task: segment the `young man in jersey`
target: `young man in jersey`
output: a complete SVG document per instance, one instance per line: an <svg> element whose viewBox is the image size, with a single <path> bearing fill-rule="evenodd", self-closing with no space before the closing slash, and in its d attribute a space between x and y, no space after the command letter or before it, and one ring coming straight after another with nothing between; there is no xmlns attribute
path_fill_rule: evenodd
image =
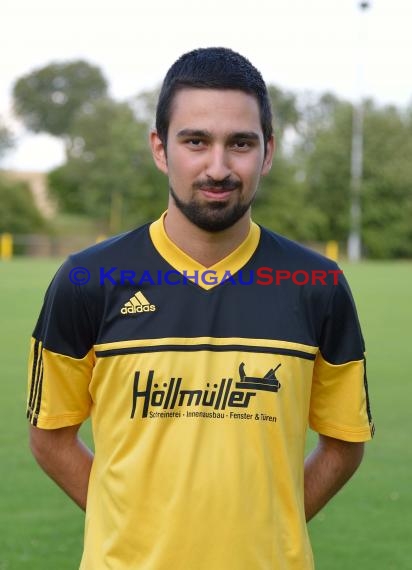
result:
<svg viewBox="0 0 412 570"><path fill-rule="evenodd" d="M363 340L349 287L333 262L251 222L251 207L261 177L270 171L274 150L269 97L260 73L245 58L226 48L207 48L184 54L168 71L161 91L151 144L156 165L169 179L168 211L158 221L70 256L51 283L32 341L28 402L32 450L40 465L86 513L85 540L81 570L149 570L308 570L314 568L306 524L350 478L363 458L363 443L372 436L365 372ZM91 416L96 454L87 449L77 436L80 424ZM304 462L305 436L308 423L319 435L319 444ZM301 285L289 279L274 279L277 270L318 276ZM90 278L86 284L77 285L73 276L84 267Z"/></svg>

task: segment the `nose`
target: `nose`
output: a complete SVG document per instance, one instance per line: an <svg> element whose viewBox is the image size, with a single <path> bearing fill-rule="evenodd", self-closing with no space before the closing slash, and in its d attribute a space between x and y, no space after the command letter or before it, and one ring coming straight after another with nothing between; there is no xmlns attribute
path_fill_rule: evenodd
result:
<svg viewBox="0 0 412 570"><path fill-rule="evenodd" d="M219 145L213 145L209 150L208 156L208 160L206 170L206 175L214 180L223 180L231 175L231 170L226 150L223 146Z"/></svg>

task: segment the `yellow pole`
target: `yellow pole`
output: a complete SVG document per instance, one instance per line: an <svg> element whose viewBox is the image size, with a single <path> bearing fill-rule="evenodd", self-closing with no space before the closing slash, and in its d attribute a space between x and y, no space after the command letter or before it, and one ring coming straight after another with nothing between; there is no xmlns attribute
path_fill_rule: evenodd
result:
<svg viewBox="0 0 412 570"><path fill-rule="evenodd" d="M325 252L326 256L334 261L338 261L339 255L339 246L337 241L333 240L326 242L326 250Z"/></svg>
<svg viewBox="0 0 412 570"><path fill-rule="evenodd" d="M13 254L13 238L11 234L9 233L2 233L0 236L0 258L3 260L9 260L12 258Z"/></svg>

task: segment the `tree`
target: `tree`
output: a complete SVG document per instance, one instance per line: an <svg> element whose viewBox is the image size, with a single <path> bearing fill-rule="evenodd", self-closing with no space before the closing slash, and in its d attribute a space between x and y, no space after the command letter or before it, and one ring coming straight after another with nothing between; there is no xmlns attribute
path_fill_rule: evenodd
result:
<svg viewBox="0 0 412 570"><path fill-rule="evenodd" d="M365 148L363 198L363 241L367 255L375 258L412 257L412 112L404 113L392 106L377 108L370 102L367 107L365 115Z"/></svg>
<svg viewBox="0 0 412 570"><path fill-rule="evenodd" d="M394 107L377 107L371 100L364 103L364 159L361 191L362 211L362 238L366 256L380 258L412 256L412 184L412 164L410 158L412 151L412 126L411 113L404 113ZM307 198L323 215L324 223L317 226L315 239L325 241L331 239L346 241L349 227L351 144L352 130L352 104L324 94L318 101L311 101L304 109L300 130L302 134L298 152L308 189Z"/></svg>
<svg viewBox="0 0 412 570"><path fill-rule="evenodd" d="M0 180L0 233L5 232L15 233L19 234L32 233L46 228L46 223L35 205L32 194L28 187L22 183L8 181L1 177Z"/></svg>
<svg viewBox="0 0 412 570"><path fill-rule="evenodd" d="M303 182L300 166L296 156L296 142L299 136L299 127L302 119L296 95L280 89L273 85L269 85L268 90L271 101L274 119L274 128L276 143L276 152L273 166L271 171L262 181L254 206L254 219L277 232L296 240L305 241L313 240L313 236L319 233L318 227L324 227L325 221L323 213L313 205L310 199L307 185Z"/></svg>
<svg viewBox="0 0 412 570"><path fill-rule="evenodd" d="M0 160L1 160L3 156L7 151L13 147L13 137L9 129L3 124L1 120L0 121Z"/></svg>
<svg viewBox="0 0 412 570"><path fill-rule="evenodd" d="M322 241L333 240L344 241L347 237L349 225L350 173L351 138L352 126L352 108L350 104L338 100L332 96L325 95L315 104L310 103L304 112L306 121L301 131L304 135L302 139L301 156L305 173L305 182L308 188L307 197L309 203L315 206L323 214L324 223L317 226L317 231L313 239Z"/></svg>
<svg viewBox="0 0 412 570"><path fill-rule="evenodd" d="M268 85L268 91L271 102L273 115L274 129L278 152L282 148L285 134L289 131L296 130L299 120L300 114L297 105L297 99L295 94L282 90L274 85Z"/></svg>
<svg viewBox="0 0 412 570"><path fill-rule="evenodd" d="M27 128L35 133L44 132L57 136L64 136L70 133L72 123L77 112L91 107L96 101L107 95L107 83L100 69L82 60L68 62L54 63L33 71L17 80L13 89L14 106L16 114L21 118Z"/></svg>
<svg viewBox="0 0 412 570"><path fill-rule="evenodd" d="M101 100L92 108L79 112L72 126L67 149L68 160L66 164L50 173L49 182L51 190L57 197L62 208L69 212L86 214L105 223L110 231L114 232L143 222L160 213L165 203L165 193L161 192L160 187L167 188L166 180L154 167L148 145L148 129L146 124L136 120L132 110L128 104L115 102L110 100Z"/></svg>

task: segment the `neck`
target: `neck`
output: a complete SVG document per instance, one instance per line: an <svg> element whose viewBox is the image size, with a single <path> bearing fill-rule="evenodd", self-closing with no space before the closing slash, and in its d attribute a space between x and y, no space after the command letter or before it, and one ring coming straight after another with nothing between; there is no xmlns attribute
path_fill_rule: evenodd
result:
<svg viewBox="0 0 412 570"><path fill-rule="evenodd" d="M205 267L210 267L214 265L234 251L246 238L250 229L250 213L249 211L239 220L232 226L220 232L210 232L203 230L192 223L173 205L169 204L169 208L164 221L165 230L169 238L183 251L193 259Z"/></svg>

